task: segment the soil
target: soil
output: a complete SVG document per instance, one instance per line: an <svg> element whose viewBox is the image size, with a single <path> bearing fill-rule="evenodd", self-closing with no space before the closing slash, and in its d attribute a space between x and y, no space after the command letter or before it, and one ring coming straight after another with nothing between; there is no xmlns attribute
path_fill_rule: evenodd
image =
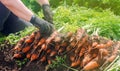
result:
<svg viewBox="0 0 120 71"><path fill-rule="evenodd" d="M23 64L21 67L17 64L16 63L17 60L12 60L11 58L12 54L11 49L12 49L14 45L10 45L8 42L4 42L6 43L0 45L0 71L45 71L45 66L40 64L36 64L36 62L32 62L29 66L26 67L25 65L27 64Z"/></svg>

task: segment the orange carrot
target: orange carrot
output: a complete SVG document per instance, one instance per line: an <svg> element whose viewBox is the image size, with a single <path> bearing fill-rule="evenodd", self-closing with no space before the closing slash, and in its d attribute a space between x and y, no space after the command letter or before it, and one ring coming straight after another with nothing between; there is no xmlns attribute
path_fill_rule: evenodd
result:
<svg viewBox="0 0 120 71"><path fill-rule="evenodd" d="M33 40L31 38L27 38L25 41L25 43L31 43Z"/></svg>
<svg viewBox="0 0 120 71"><path fill-rule="evenodd" d="M83 47L82 47L79 53L80 58L85 52L85 48Z"/></svg>
<svg viewBox="0 0 120 71"><path fill-rule="evenodd" d="M79 65L80 65L80 60L76 60L78 61L72 62L71 67L75 67Z"/></svg>
<svg viewBox="0 0 120 71"><path fill-rule="evenodd" d="M84 66L83 70L85 70L85 71L94 69L100 66L96 61L91 61L86 65Z"/></svg>
<svg viewBox="0 0 120 71"><path fill-rule="evenodd" d="M28 52L30 50L30 46L27 46L23 48L22 51L24 53Z"/></svg>
<svg viewBox="0 0 120 71"><path fill-rule="evenodd" d="M101 48L105 48L106 47L105 44L99 44L94 48L99 48L97 49Z"/></svg>
<svg viewBox="0 0 120 71"><path fill-rule="evenodd" d="M38 57L38 55L34 53L34 54L31 55L31 59L30 60L32 61L37 59Z"/></svg>
<svg viewBox="0 0 120 71"><path fill-rule="evenodd" d="M108 50L104 49L99 49L99 53L103 56L105 56L109 54Z"/></svg>
<svg viewBox="0 0 120 71"><path fill-rule="evenodd" d="M44 56L39 60L42 62L44 62L46 60L46 56Z"/></svg>
<svg viewBox="0 0 120 71"><path fill-rule="evenodd" d="M72 37L73 33L74 32L68 32L66 37L68 38Z"/></svg>
<svg viewBox="0 0 120 71"><path fill-rule="evenodd" d="M74 41L70 43L70 46L73 47L75 46L76 42L74 42Z"/></svg>
<svg viewBox="0 0 120 71"><path fill-rule="evenodd" d="M58 32L56 31L54 31L51 35L46 41L47 45L49 43L57 36Z"/></svg>
<svg viewBox="0 0 120 71"><path fill-rule="evenodd" d="M86 55L88 56L85 56L82 62L82 66L84 66L91 60L90 56Z"/></svg>
<svg viewBox="0 0 120 71"><path fill-rule="evenodd" d="M62 49L61 47L58 51L58 53L61 53L65 50L63 46Z"/></svg>
<svg viewBox="0 0 120 71"><path fill-rule="evenodd" d="M14 54L13 57L14 58L21 58L23 56L21 54L17 53L18 54Z"/></svg>
<svg viewBox="0 0 120 71"><path fill-rule="evenodd" d="M107 61L111 62L118 56L115 54L113 55L108 58L107 57Z"/></svg>
<svg viewBox="0 0 120 71"><path fill-rule="evenodd" d="M45 38L41 38L41 39L38 44L38 46L42 45L45 41Z"/></svg>
<svg viewBox="0 0 120 71"><path fill-rule="evenodd" d="M76 48L75 52L77 55L80 51L82 45L87 41L88 37L88 35L86 35L82 40L80 44L79 42L77 49Z"/></svg>
<svg viewBox="0 0 120 71"><path fill-rule="evenodd" d="M14 48L13 50L21 51L21 47L20 49L21 45L17 44Z"/></svg>
<svg viewBox="0 0 120 71"><path fill-rule="evenodd" d="M56 51L52 51L50 54L51 57L57 54L57 52Z"/></svg>
<svg viewBox="0 0 120 71"><path fill-rule="evenodd" d="M42 50L46 50L47 48L46 44L42 44L41 49Z"/></svg>
<svg viewBox="0 0 120 71"><path fill-rule="evenodd" d="M70 60L73 62L75 60L75 56L70 56Z"/></svg>
<svg viewBox="0 0 120 71"><path fill-rule="evenodd" d="M59 42L61 41L61 37L60 36L56 36L54 40L54 41L58 43Z"/></svg>
<svg viewBox="0 0 120 71"><path fill-rule="evenodd" d="M50 64L52 63L51 60L48 59L47 61L49 65Z"/></svg>
<svg viewBox="0 0 120 71"><path fill-rule="evenodd" d="M31 55L29 52L26 56L26 58L30 59Z"/></svg>
<svg viewBox="0 0 120 71"><path fill-rule="evenodd" d="M112 41L108 41L106 45L108 47L112 46L113 42Z"/></svg>
<svg viewBox="0 0 120 71"><path fill-rule="evenodd" d="M48 55L51 51L51 49L48 49L47 52Z"/></svg>
<svg viewBox="0 0 120 71"><path fill-rule="evenodd" d="M93 42L92 45L92 47L95 47L99 44L97 42Z"/></svg>

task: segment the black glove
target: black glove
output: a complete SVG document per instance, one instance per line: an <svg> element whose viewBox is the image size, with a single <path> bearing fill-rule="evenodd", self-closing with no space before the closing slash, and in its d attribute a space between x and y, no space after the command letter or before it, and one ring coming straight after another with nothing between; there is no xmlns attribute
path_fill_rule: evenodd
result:
<svg viewBox="0 0 120 71"><path fill-rule="evenodd" d="M39 29L40 29L40 32L42 36L46 37L47 36L51 36L49 35L53 32L54 28L52 24L46 21L35 16L32 16L31 20L30 21L33 25Z"/></svg>
<svg viewBox="0 0 120 71"><path fill-rule="evenodd" d="M51 23L53 24L53 14L51 10L50 9L50 5L46 4L43 4L42 7L45 20L46 20Z"/></svg>

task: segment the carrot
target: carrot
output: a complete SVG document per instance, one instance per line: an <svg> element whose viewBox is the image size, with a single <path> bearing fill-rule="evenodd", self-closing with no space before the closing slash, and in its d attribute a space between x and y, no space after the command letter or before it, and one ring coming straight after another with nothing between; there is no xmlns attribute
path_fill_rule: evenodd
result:
<svg viewBox="0 0 120 71"><path fill-rule="evenodd" d="M99 48L105 48L106 47L105 44L98 44L95 48L101 49Z"/></svg>
<svg viewBox="0 0 120 71"><path fill-rule="evenodd" d="M42 45L45 41L45 38L41 38L38 44L38 46Z"/></svg>
<svg viewBox="0 0 120 71"><path fill-rule="evenodd" d="M28 52L30 50L30 46L27 46L23 48L22 51L24 53Z"/></svg>
<svg viewBox="0 0 120 71"><path fill-rule="evenodd" d="M92 45L92 47L95 47L99 44L97 42L93 42Z"/></svg>
<svg viewBox="0 0 120 71"><path fill-rule="evenodd" d="M75 60L75 56L70 56L70 60L73 62Z"/></svg>
<svg viewBox="0 0 120 71"><path fill-rule="evenodd" d="M70 43L70 46L73 47L75 46L76 42L74 42L74 41Z"/></svg>
<svg viewBox="0 0 120 71"><path fill-rule="evenodd" d="M51 49L48 49L47 52L48 55L51 51Z"/></svg>
<svg viewBox="0 0 120 71"><path fill-rule="evenodd" d="M44 62L46 60L46 56L44 56L39 60L42 62Z"/></svg>
<svg viewBox="0 0 120 71"><path fill-rule="evenodd" d="M20 49L21 45L21 44L18 43L14 48L13 50L21 51L21 47Z"/></svg>
<svg viewBox="0 0 120 71"><path fill-rule="evenodd" d="M21 54L17 53L18 54L14 54L13 57L14 58L21 58L23 56Z"/></svg>
<svg viewBox="0 0 120 71"><path fill-rule="evenodd" d="M112 41L108 41L106 44L107 48L108 47L112 46L113 42Z"/></svg>
<svg viewBox="0 0 120 71"><path fill-rule="evenodd" d="M30 60L32 61L37 59L38 57L38 55L34 53L34 54L31 55L31 59Z"/></svg>
<svg viewBox="0 0 120 71"><path fill-rule="evenodd" d="M30 43L34 40L33 39L32 40L29 36L25 41L25 43Z"/></svg>
<svg viewBox="0 0 120 71"><path fill-rule="evenodd" d="M79 53L80 58L85 52L85 48L83 47L82 47Z"/></svg>
<svg viewBox="0 0 120 71"><path fill-rule="evenodd" d="M47 45L49 43L57 36L58 32L56 31L54 31L51 35L46 41Z"/></svg>
<svg viewBox="0 0 120 71"><path fill-rule="evenodd" d="M79 65L80 65L80 60L76 60L78 61L72 62L71 67L75 67Z"/></svg>
<svg viewBox="0 0 120 71"><path fill-rule="evenodd" d="M42 44L41 49L42 50L46 50L47 48L46 44Z"/></svg>
<svg viewBox="0 0 120 71"><path fill-rule="evenodd" d="M76 37L77 41L81 39L85 34L85 30L83 29L78 29L76 35L77 33Z"/></svg>
<svg viewBox="0 0 120 71"><path fill-rule="evenodd" d="M99 53L103 56L105 56L109 54L108 50L104 49L99 49Z"/></svg>
<svg viewBox="0 0 120 71"><path fill-rule="evenodd" d="M107 57L107 61L111 62L118 56L115 54L113 55L108 58Z"/></svg>
<svg viewBox="0 0 120 71"><path fill-rule="evenodd" d="M55 51L51 51L50 55L51 57L56 55L58 53Z"/></svg>
<svg viewBox="0 0 120 71"><path fill-rule="evenodd" d="M85 66L92 58L91 57L87 55L88 56L85 56L82 62L82 66Z"/></svg>
<svg viewBox="0 0 120 71"><path fill-rule="evenodd" d="M49 65L50 63L51 65L52 61L48 59L47 61Z"/></svg>
<svg viewBox="0 0 120 71"><path fill-rule="evenodd" d="M82 45L87 41L88 37L88 35L86 35L82 40L80 44L79 42L77 49L75 51L76 54L78 54L80 50Z"/></svg>
<svg viewBox="0 0 120 71"><path fill-rule="evenodd" d="M30 59L31 55L29 52L26 56L26 58Z"/></svg>
<svg viewBox="0 0 120 71"><path fill-rule="evenodd" d="M64 52L65 48L63 47L59 49L58 52L59 53L60 53Z"/></svg>
<svg viewBox="0 0 120 71"><path fill-rule="evenodd" d="M32 61L36 60L39 56L38 55L34 53L33 55L32 53L30 60L26 65L27 66L29 66Z"/></svg>
<svg viewBox="0 0 120 71"><path fill-rule="evenodd" d="M60 36L56 36L54 40L54 42L59 43L57 42L61 42L61 37Z"/></svg>
<svg viewBox="0 0 120 71"><path fill-rule="evenodd" d="M91 61L86 65L84 66L83 70L85 70L85 71L94 69L100 66L96 61Z"/></svg>
<svg viewBox="0 0 120 71"><path fill-rule="evenodd" d="M66 37L68 38L72 37L73 33L74 32L68 32Z"/></svg>

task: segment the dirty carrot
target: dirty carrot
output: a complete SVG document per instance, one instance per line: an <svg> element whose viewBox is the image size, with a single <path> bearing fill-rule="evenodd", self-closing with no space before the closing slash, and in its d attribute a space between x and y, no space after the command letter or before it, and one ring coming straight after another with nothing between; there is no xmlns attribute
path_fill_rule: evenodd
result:
<svg viewBox="0 0 120 71"><path fill-rule="evenodd" d="M85 71L94 69L100 66L96 61L91 61L86 65L84 66L83 70L85 70Z"/></svg>
<svg viewBox="0 0 120 71"><path fill-rule="evenodd" d="M51 57L56 55L58 53L55 51L51 51L50 55Z"/></svg>
<svg viewBox="0 0 120 71"><path fill-rule="evenodd" d="M13 55L13 58L22 58L22 54L21 53L17 53Z"/></svg>
<svg viewBox="0 0 120 71"><path fill-rule="evenodd" d="M118 56L115 54L113 55L108 58L107 59L108 62L111 62Z"/></svg>
<svg viewBox="0 0 120 71"><path fill-rule="evenodd" d="M56 36L54 40L54 42L59 43L57 42L61 42L61 37L60 36Z"/></svg>
<svg viewBox="0 0 120 71"><path fill-rule="evenodd" d="M34 54L31 55L31 59L30 60L32 61L37 59L38 57L38 55L34 53Z"/></svg>
<svg viewBox="0 0 120 71"><path fill-rule="evenodd" d="M106 47L105 44L98 44L95 48L101 49L99 48L105 48Z"/></svg>
<svg viewBox="0 0 120 71"><path fill-rule="evenodd" d="M75 67L80 65L80 60L78 59L77 61L73 62L72 61L71 67Z"/></svg>
<svg viewBox="0 0 120 71"><path fill-rule="evenodd" d="M22 51L24 53L28 52L30 50L30 46L27 46L23 48Z"/></svg>
<svg viewBox="0 0 120 71"><path fill-rule="evenodd" d="M46 61L46 56L44 56L39 60L42 62Z"/></svg>
<svg viewBox="0 0 120 71"><path fill-rule="evenodd" d="M95 47L99 44L97 42L93 42L92 45L92 47Z"/></svg>
<svg viewBox="0 0 120 71"><path fill-rule="evenodd" d="M100 55L105 56L109 54L108 50L104 49L99 49L99 51Z"/></svg>
<svg viewBox="0 0 120 71"><path fill-rule="evenodd" d="M75 56L70 56L70 59L72 62L75 61Z"/></svg>
<svg viewBox="0 0 120 71"><path fill-rule="evenodd" d="M31 55L29 52L26 56L26 58L30 59Z"/></svg>

